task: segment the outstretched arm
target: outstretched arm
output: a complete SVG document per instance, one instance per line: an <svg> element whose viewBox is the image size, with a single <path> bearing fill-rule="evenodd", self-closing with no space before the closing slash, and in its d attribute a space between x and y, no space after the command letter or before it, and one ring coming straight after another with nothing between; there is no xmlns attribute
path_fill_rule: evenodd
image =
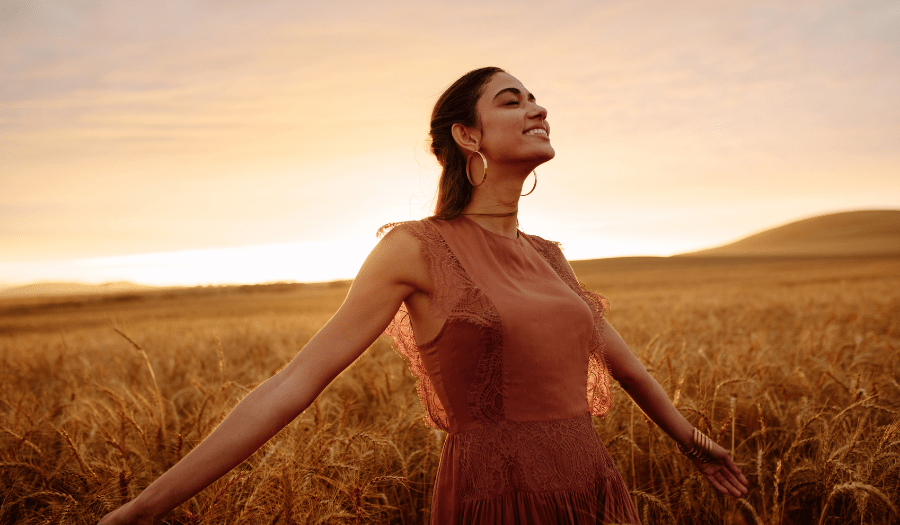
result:
<svg viewBox="0 0 900 525"><path fill-rule="evenodd" d="M423 263L416 239L406 232L396 231L389 234L380 242L365 261L342 306L327 324L318 332L286 367L248 394L210 435L179 462L155 481L135 499L102 519L100 525L156 523L172 510L242 462L311 404L323 389L344 369L348 366L383 332L404 299L425 284L420 283Z"/></svg>
<svg viewBox="0 0 900 525"><path fill-rule="evenodd" d="M663 389L634 355L619 334L603 319L603 336L607 350L607 356L613 377L648 416L679 444L688 449L693 448L693 427L671 402ZM700 460L692 460L697 468L702 472L718 491L738 497L747 493L748 482L725 449L713 443L713 462L704 462Z"/></svg>

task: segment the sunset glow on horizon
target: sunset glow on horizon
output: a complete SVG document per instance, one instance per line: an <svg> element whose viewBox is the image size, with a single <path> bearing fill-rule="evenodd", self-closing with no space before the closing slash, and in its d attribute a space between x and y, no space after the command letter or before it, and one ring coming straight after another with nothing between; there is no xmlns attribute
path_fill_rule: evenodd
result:
<svg viewBox="0 0 900 525"><path fill-rule="evenodd" d="M427 121L438 94L467 70L487 65L499 65L521 80L548 110L556 159L538 168L538 189L519 203L523 231L562 242L570 259L631 255L670 255L718 245L794 220L844 210L900 208L900 3L888 1L751 2L464 2L306 3L284 2L14 2L4 7L0 28L7 37L0 60L5 82L0 83L0 287L37 281L132 282L162 286L351 279L376 241L375 233L383 224L429 216L439 170L427 150Z"/></svg>

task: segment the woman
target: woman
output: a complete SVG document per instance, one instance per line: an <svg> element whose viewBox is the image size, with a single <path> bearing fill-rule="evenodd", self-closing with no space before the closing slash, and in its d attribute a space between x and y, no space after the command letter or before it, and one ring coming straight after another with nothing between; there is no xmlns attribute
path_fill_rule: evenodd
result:
<svg viewBox="0 0 900 525"><path fill-rule="evenodd" d="M517 230L517 205L524 183L536 167L556 155L550 144L546 111L517 79L497 68L482 68L465 74L441 96L433 110L431 127L432 149L443 168L434 218L394 225L366 259L339 311L283 370L251 392L203 442L132 501L102 519L100 524L154 523L248 457L311 404L321 391L387 329L419 380L419 392L429 424L448 431L434 492L431 523L558 523L639 522L627 490L591 424L590 416L604 414L610 404L608 379L611 374L652 420L671 436L718 491L740 497L749 485L726 451L694 430L603 317L606 300L581 288L557 245Z"/></svg>

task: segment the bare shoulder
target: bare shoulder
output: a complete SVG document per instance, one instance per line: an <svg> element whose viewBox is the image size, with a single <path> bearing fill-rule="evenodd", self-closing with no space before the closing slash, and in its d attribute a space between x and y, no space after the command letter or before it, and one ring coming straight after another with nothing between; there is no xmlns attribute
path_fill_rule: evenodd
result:
<svg viewBox="0 0 900 525"><path fill-rule="evenodd" d="M394 225L390 225L384 229L387 231L382 236L378 246L385 250L389 250L395 255L401 256L404 255L412 257L421 256L421 249L420 240L413 230L414 226L409 223L401 223Z"/></svg>
<svg viewBox="0 0 900 525"><path fill-rule="evenodd" d="M387 280L393 283L410 285L421 291L430 291L431 285L427 262L423 253L421 238L415 234L412 224L402 223L391 228L381 239L366 259L358 277L375 277L379 280Z"/></svg>

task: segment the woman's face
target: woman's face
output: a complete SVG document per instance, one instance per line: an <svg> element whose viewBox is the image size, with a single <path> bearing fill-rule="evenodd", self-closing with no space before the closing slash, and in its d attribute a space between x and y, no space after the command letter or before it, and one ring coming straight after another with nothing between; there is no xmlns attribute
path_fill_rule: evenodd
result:
<svg viewBox="0 0 900 525"><path fill-rule="evenodd" d="M536 103L534 95L530 93L518 79L506 73L496 73L486 85L483 93L476 104L476 110L479 117L478 127L481 133L480 149L493 163L526 165L529 171L536 166L553 158L555 154L549 139L549 126L546 120L547 111Z"/></svg>

